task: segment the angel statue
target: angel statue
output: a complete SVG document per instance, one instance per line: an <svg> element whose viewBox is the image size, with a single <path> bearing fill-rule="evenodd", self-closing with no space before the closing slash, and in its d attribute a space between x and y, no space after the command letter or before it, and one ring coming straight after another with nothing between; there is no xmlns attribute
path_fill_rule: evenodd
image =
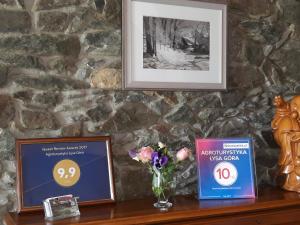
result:
<svg viewBox="0 0 300 225"><path fill-rule="evenodd" d="M274 100L274 104L276 108L276 112L272 121L272 127L275 140L281 149L278 163L279 165L279 173L285 177L283 187L283 189L290 191L294 191L300 193L300 96L294 96L290 102L286 102L281 96L276 96Z"/></svg>

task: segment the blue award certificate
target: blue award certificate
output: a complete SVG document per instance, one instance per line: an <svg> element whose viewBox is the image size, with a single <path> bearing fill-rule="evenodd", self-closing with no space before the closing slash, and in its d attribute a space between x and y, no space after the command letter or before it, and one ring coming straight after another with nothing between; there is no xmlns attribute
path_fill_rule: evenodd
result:
<svg viewBox="0 0 300 225"><path fill-rule="evenodd" d="M198 170L198 199L204 199L243 198L255 198L255 171L253 161L253 152L251 139L247 138L234 138L230 139L196 139L196 147Z"/></svg>
<svg viewBox="0 0 300 225"><path fill-rule="evenodd" d="M110 148L110 137L92 137L90 138L72 138L50 139L17 140L18 173L19 210L34 209L42 206L42 201L51 197L66 195L71 194L76 197L79 197L79 203L89 203L110 202L115 200Z"/></svg>

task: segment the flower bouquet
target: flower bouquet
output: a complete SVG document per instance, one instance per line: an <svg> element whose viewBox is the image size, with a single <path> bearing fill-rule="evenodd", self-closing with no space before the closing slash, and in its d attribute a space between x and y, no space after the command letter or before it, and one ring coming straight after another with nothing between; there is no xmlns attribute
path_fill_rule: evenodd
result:
<svg viewBox="0 0 300 225"><path fill-rule="evenodd" d="M148 167L150 172L153 176L152 185L152 190L154 194L157 198L157 202L153 205L157 208L163 209L167 209L171 207L173 203L169 202L169 198L175 188L174 175L175 170L180 162L188 158L192 158L191 150L185 147L179 150L178 152L172 151L163 143L160 142L157 144L143 147L137 150L132 150L128 152L131 158L142 163Z"/></svg>

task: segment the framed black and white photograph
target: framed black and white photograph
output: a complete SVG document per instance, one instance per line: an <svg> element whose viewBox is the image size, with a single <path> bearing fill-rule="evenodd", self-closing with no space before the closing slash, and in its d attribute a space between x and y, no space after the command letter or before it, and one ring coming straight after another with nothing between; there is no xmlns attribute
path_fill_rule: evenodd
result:
<svg viewBox="0 0 300 225"><path fill-rule="evenodd" d="M124 0L123 5L123 84L124 89L207 89L226 89L226 46L227 24L227 5L224 3L210 3L197 1L183 0Z"/></svg>

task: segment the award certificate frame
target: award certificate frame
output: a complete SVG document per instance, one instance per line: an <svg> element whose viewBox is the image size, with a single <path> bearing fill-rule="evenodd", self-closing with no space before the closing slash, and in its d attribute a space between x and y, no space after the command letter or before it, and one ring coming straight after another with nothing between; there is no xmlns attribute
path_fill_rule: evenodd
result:
<svg viewBox="0 0 300 225"><path fill-rule="evenodd" d="M252 138L245 138L201 139L196 139L197 170L198 174L198 199L222 199L245 198L256 198L257 188L255 164L253 144Z"/></svg>
<svg viewBox="0 0 300 225"><path fill-rule="evenodd" d="M115 188L114 184L113 171L111 147L111 138L108 136L99 136L95 137L61 138L27 139L22 139L16 140L17 178L18 212L42 210L42 202L46 199L55 196L66 195L71 194L75 197L79 198L79 205L91 205L115 202Z"/></svg>

